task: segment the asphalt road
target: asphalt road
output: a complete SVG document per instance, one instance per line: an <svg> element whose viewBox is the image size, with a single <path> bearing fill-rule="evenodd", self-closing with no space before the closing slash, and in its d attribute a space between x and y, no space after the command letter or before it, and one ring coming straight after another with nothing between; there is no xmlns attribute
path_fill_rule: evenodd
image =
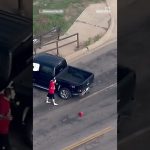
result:
<svg viewBox="0 0 150 150"><path fill-rule="evenodd" d="M117 56L116 43L114 43L102 49L91 54L87 54L86 56L82 57L78 60L71 62L71 65L85 69L91 71L95 74L95 81L93 85L89 94L82 98L77 97L73 98L69 101L62 100L57 97L56 99L59 106L54 107L53 105L45 103L46 96L46 92L39 89L34 88L33 92L34 100L34 129L33 133L34 137L34 150L40 150L42 149L47 150L59 150L64 148L72 144L77 141L109 126L113 127L113 130L111 132L100 138L100 142L97 142L94 147L90 145L91 149L99 150L100 147L103 146L103 150L111 150L109 149L116 150L117 148L116 141L117 143L116 127L117 101L116 84L116 79L117 71L116 73L117 61ZM83 118L78 118L78 112L82 111L84 112Z"/></svg>
<svg viewBox="0 0 150 150"><path fill-rule="evenodd" d="M114 89L104 91L106 92L100 93L99 93L93 96L77 102L71 103L60 108L56 108L56 109L47 113L43 116L38 116L34 117L34 149L37 150L43 149L46 150L52 149L53 150L60 150L63 148L76 142L84 137L103 129L109 126L116 128L116 88L112 88ZM107 150L111 147L112 150L116 150L116 143L117 139L116 132L114 132L107 138L109 138L108 142L105 143L106 142L99 143L99 147L103 144L103 149ZM86 114L81 118L78 117L78 111L82 111Z"/></svg>

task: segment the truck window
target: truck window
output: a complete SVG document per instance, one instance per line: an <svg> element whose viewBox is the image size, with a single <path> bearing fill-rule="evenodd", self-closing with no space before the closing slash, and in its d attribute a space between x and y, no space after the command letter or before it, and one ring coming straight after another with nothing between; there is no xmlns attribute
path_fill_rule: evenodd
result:
<svg viewBox="0 0 150 150"><path fill-rule="evenodd" d="M40 67L40 72L51 75L53 74L53 67L43 66Z"/></svg>
<svg viewBox="0 0 150 150"><path fill-rule="evenodd" d="M61 63L61 64L57 66L55 71L55 75L59 74L63 69L67 67L67 64L65 60Z"/></svg>
<svg viewBox="0 0 150 150"><path fill-rule="evenodd" d="M33 71L39 71L40 66L41 65L37 63L33 63Z"/></svg>

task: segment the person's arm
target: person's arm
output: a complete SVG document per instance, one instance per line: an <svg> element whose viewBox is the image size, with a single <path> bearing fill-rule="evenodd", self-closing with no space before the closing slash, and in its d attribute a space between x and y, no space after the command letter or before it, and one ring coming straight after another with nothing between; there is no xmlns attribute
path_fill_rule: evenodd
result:
<svg viewBox="0 0 150 150"><path fill-rule="evenodd" d="M7 119L8 119L8 117L2 114L0 114L0 120Z"/></svg>
<svg viewBox="0 0 150 150"><path fill-rule="evenodd" d="M0 114L0 119L1 121L4 117L4 115Z"/></svg>
<svg viewBox="0 0 150 150"><path fill-rule="evenodd" d="M11 110L10 109L7 115L0 114L0 120L6 119L11 120L12 120Z"/></svg>
<svg viewBox="0 0 150 150"><path fill-rule="evenodd" d="M8 120L12 120L11 109L9 109L9 111L6 117L7 117Z"/></svg>

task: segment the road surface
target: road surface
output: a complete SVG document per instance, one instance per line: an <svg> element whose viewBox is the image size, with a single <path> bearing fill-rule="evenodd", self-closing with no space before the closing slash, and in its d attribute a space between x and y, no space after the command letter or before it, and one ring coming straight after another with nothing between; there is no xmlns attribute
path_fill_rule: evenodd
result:
<svg viewBox="0 0 150 150"><path fill-rule="evenodd" d="M101 131L109 126L114 129L107 134L99 138L100 141L95 144L88 144L88 148L99 150L100 147L103 147L103 150L116 150L117 148L116 121L117 111L117 99L116 84L116 80L117 70L116 72L117 64L117 56L116 43L113 43L105 48L83 57L71 63L71 65L85 69L91 71L95 74L95 81L91 90L89 94L82 98L77 97L73 98L69 101L62 100L57 97L56 99L59 106L54 107L53 105L47 104L45 102L47 92L34 88L33 92L34 102L34 129L33 133L34 137L34 150L40 150L42 149L47 150L60 150L81 140L86 137L99 131ZM80 111L84 111L84 115L81 119L78 115ZM80 149L85 149L85 144L84 147L80 147Z"/></svg>

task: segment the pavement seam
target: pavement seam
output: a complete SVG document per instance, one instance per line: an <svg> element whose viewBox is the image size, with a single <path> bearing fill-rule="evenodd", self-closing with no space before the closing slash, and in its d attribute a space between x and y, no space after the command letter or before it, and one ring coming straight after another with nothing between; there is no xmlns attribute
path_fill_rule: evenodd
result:
<svg viewBox="0 0 150 150"><path fill-rule="evenodd" d="M78 20L74 21L77 22L90 25L93 26L100 28L105 28L100 26L100 25L91 24L87 22Z"/></svg>

